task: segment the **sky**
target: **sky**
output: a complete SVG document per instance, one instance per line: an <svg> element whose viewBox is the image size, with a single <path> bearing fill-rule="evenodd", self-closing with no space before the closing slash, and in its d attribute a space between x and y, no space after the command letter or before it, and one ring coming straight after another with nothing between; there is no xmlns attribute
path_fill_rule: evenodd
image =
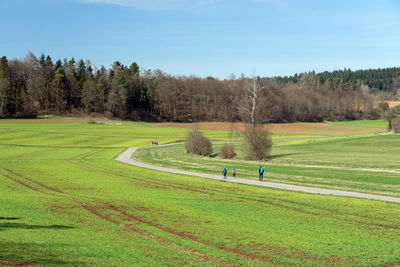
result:
<svg viewBox="0 0 400 267"><path fill-rule="evenodd" d="M50 55L53 60L71 58L89 60L97 67L103 65L108 68L117 60L128 66L135 61L143 69L159 69L172 75L193 75L202 77L211 76L223 79L233 74L237 77L243 74L250 77L253 72L262 77L281 76L310 71L320 72L346 68L363 69L400 66L400 0L263 0L0 0L0 56L5 56L9 59L23 59L29 50L39 57L41 53Z"/></svg>

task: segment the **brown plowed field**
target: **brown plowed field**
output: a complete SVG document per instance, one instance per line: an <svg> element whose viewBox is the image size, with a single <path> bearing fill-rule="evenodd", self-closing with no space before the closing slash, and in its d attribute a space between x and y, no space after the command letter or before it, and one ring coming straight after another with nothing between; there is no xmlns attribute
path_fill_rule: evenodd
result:
<svg viewBox="0 0 400 267"><path fill-rule="evenodd" d="M400 101L383 101L384 102L388 103L390 109L391 108L392 108L400 105ZM374 107L377 107L382 101L375 101L374 103Z"/></svg>
<svg viewBox="0 0 400 267"><path fill-rule="evenodd" d="M237 131L243 131L246 126L242 123L237 123L213 122L203 122L199 123L161 123L156 125L161 127L180 128L186 128L188 129L197 128L201 130L211 130L232 131L230 130ZM281 133L295 131L299 131L308 130L316 128L322 128L331 126L330 124L322 123L307 123L300 122L296 123L284 123L270 124L268 125L270 132L275 133Z"/></svg>

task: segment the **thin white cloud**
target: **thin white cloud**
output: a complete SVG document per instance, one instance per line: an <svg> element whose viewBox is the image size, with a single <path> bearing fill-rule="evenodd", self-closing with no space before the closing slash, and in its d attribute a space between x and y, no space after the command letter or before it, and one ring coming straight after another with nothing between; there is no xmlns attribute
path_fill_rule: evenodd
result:
<svg viewBox="0 0 400 267"><path fill-rule="evenodd" d="M198 5L203 6L212 5L223 2L228 2L225 0L197 0L191 1L191 5L187 0L76 0L84 3L103 4L117 5L135 8L156 9L173 9L183 7L193 6ZM287 0L251 0L249 1L257 2L268 4L271 4L279 6L287 6ZM249 0L240 0L241 1L245 2Z"/></svg>
<svg viewBox="0 0 400 267"><path fill-rule="evenodd" d="M221 2L225 1L223 0L202 0L197 3L200 5L211 5Z"/></svg>
<svg viewBox="0 0 400 267"><path fill-rule="evenodd" d="M268 4L270 4L281 7L285 7L289 5L288 4L287 0L253 0L251 1L258 2Z"/></svg>
<svg viewBox="0 0 400 267"><path fill-rule="evenodd" d="M159 9L172 9L178 7L182 1L180 0L80 0L80 2L97 4L96 3L115 5L137 8Z"/></svg>

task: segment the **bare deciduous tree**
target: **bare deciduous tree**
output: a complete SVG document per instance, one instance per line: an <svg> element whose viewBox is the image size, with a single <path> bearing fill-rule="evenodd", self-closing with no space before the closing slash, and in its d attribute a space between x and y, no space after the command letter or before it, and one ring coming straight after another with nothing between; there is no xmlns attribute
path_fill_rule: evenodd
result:
<svg viewBox="0 0 400 267"><path fill-rule="evenodd" d="M247 125L245 130L243 134L244 134L244 144L243 149L247 159L252 160L266 160L269 158L272 146L272 142L269 136L268 130L266 125L261 125L259 124L254 126L252 125Z"/></svg>
<svg viewBox="0 0 400 267"><path fill-rule="evenodd" d="M246 122L251 124L254 128L257 123L257 107L259 95L262 88L260 87L254 72L253 73L253 77L249 80L244 80L244 97L242 101L241 105L239 109L240 110L242 115L242 119Z"/></svg>

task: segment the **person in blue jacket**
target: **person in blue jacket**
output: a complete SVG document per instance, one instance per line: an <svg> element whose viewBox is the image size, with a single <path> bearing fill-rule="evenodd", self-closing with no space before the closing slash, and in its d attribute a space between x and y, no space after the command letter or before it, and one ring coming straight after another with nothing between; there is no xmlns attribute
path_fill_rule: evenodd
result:
<svg viewBox="0 0 400 267"><path fill-rule="evenodd" d="M223 179L226 180L227 178L227 170L225 166L223 169Z"/></svg>
<svg viewBox="0 0 400 267"><path fill-rule="evenodd" d="M259 171L259 181L263 181L263 176L264 170L262 166L260 166Z"/></svg>

